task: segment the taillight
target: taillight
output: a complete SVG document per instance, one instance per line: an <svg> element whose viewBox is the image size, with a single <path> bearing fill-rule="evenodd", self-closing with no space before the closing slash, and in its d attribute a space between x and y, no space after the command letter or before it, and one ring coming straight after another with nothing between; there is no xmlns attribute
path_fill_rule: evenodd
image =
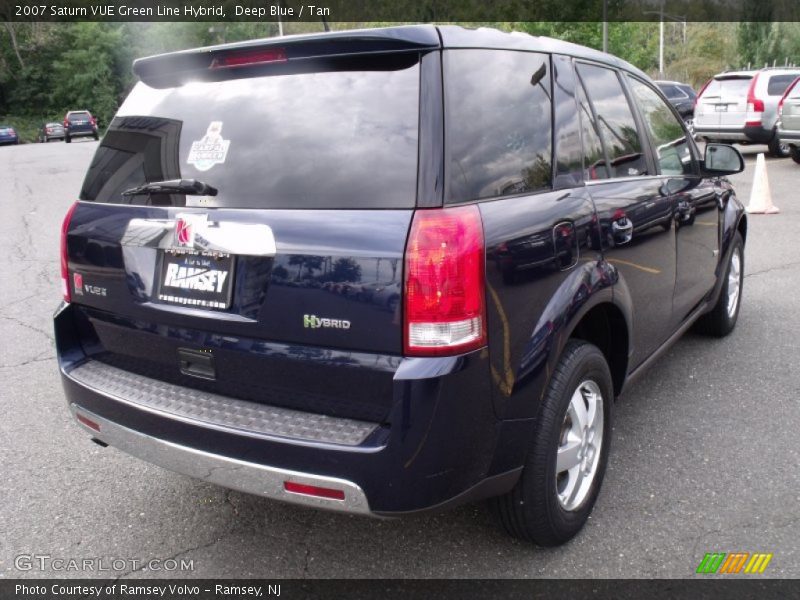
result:
<svg viewBox="0 0 800 600"><path fill-rule="evenodd" d="M67 235L73 214L77 206L77 201L68 210L64 218L61 229L61 269L62 291L65 302L71 302L71 294L68 269Z"/></svg>
<svg viewBox="0 0 800 600"><path fill-rule="evenodd" d="M215 57L212 61L209 67L210 69L231 68L259 65L264 64L286 62L287 58L284 48L276 48L267 50L261 49L255 50L231 51Z"/></svg>
<svg viewBox="0 0 800 600"><path fill-rule="evenodd" d="M479 210L476 204L453 208L418 210L414 215L405 255L404 318L404 353L413 356L436 356L458 354L482 347L486 342L485 277L485 253L482 223Z"/></svg>
<svg viewBox="0 0 800 600"><path fill-rule="evenodd" d="M752 79L747 92L747 114L745 126L758 126L762 125L762 117L760 113L764 112L764 101L755 97L755 86L756 86L759 74L757 73Z"/></svg>
<svg viewBox="0 0 800 600"><path fill-rule="evenodd" d="M710 84L713 80L713 78L706 81L706 82L701 88L699 92L697 94L694 101L694 105L693 107L695 111L696 109L700 98L706 89Z"/></svg>
<svg viewBox="0 0 800 600"><path fill-rule="evenodd" d="M63 121L63 125L65 128L68 127L68 123L69 124L67 119L65 118Z"/></svg>
<svg viewBox="0 0 800 600"><path fill-rule="evenodd" d="M778 115L782 117L782 113L784 101L794 88L800 79L798 76L787 88L780 100L778 104Z"/></svg>

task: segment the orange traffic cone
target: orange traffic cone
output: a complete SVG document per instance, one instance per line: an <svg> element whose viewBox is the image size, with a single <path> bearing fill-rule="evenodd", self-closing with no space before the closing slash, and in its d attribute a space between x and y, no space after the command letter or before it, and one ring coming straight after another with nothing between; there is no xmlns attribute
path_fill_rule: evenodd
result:
<svg viewBox="0 0 800 600"><path fill-rule="evenodd" d="M769 182L767 174L765 158L763 153L759 153L757 157L752 189L749 203L746 209L747 213L768 214L778 214L780 211L772 202Z"/></svg>

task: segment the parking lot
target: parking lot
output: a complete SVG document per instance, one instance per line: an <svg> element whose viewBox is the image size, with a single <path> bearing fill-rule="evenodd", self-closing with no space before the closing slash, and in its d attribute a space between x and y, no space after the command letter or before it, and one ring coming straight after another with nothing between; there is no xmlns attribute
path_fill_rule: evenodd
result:
<svg viewBox="0 0 800 600"><path fill-rule="evenodd" d="M288 506L191 480L96 445L72 422L64 402L54 355L51 316L60 299L59 238L62 215L75 199L97 143L91 140L0 148L0 251L5 258L2 269L0 368L3 415L0 424L4 491L0 511L0 577L96 576L233 578L238 577L516 577L691 577L706 552L773 552L765 577L800 577L800 402L800 345L797 340L800 287L800 262L796 241L800 216L800 166L789 160L766 160L773 197L782 214L772 216L751 215L747 242L743 304L737 330L723 341L689 334L618 400L610 463L601 495L586 529L572 542L558 549L537 549L506 537L483 505L472 505L437 515L399 520L373 520ZM48 555L55 558L144 560L174 558L193 561L193 571L75 572L16 568L18 555ZM743 201L749 199L756 153L764 147L745 148L747 171L732 178Z"/></svg>

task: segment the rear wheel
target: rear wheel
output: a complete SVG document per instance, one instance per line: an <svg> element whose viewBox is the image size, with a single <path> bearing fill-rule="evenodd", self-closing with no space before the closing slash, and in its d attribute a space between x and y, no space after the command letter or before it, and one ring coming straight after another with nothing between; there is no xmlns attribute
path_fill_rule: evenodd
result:
<svg viewBox="0 0 800 600"><path fill-rule="evenodd" d="M71 143L71 137L67 135L66 137L65 135L65 142L67 143Z"/></svg>
<svg viewBox="0 0 800 600"><path fill-rule="evenodd" d="M793 161L796 163L800 164L800 149L796 146L791 145L793 146L790 146L790 155Z"/></svg>
<svg viewBox="0 0 800 600"><path fill-rule="evenodd" d="M613 387L608 365L601 351L594 345L578 340L571 340L567 344L551 379L537 418L521 477L514 489L507 494L493 500L493 508L507 532L513 536L544 546L555 546L565 543L577 534L585 524L597 498L603 478L609 451L613 395Z"/></svg>
<svg viewBox="0 0 800 600"><path fill-rule="evenodd" d="M728 335L735 328L740 308L743 283L744 263L744 246L741 234L737 231L733 241L733 245L725 274L724 280L718 301L712 310L697 321L697 330L706 334L721 337Z"/></svg>
<svg viewBox="0 0 800 600"><path fill-rule="evenodd" d="M790 146L787 144L780 141L776 135L769 143L768 146L769 152L771 156L781 158L789 156L790 152Z"/></svg>

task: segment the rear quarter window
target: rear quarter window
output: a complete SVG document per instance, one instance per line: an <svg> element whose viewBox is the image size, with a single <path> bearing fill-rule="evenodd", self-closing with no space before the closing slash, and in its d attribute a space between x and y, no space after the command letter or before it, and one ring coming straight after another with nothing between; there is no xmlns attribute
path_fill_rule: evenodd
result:
<svg viewBox="0 0 800 600"><path fill-rule="evenodd" d="M113 203L194 205L201 200L192 196L122 196L122 191L150 182L175 179L197 179L217 188L218 195L203 199L203 206L237 208L410 208L416 204L419 88L419 54L401 54L382 57L344 58L326 63L325 70L296 73L266 74L244 77L232 71L230 78L214 81L196 81L179 86L155 89L139 82L119 111L102 142L87 175L80 198Z"/></svg>
<svg viewBox="0 0 800 600"><path fill-rule="evenodd" d="M551 79L549 55L538 53L492 50L446 50L444 57L446 144L448 183L446 187L446 201L450 203L533 192L552 188L552 166Z"/></svg>
<svg viewBox="0 0 800 600"><path fill-rule="evenodd" d="M788 74L772 75L769 79L767 89L767 94L771 96L782 96L788 87L794 80L797 76L796 72L795 74Z"/></svg>

